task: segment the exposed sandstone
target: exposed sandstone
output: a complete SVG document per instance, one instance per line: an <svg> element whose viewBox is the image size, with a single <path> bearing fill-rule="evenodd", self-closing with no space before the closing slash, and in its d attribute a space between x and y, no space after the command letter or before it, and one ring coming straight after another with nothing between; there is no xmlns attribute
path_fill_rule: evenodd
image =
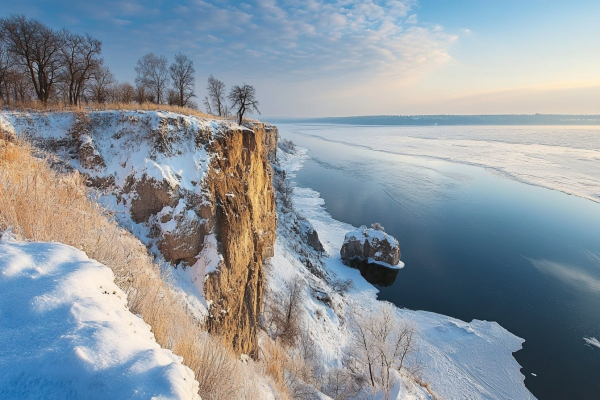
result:
<svg viewBox="0 0 600 400"><path fill-rule="evenodd" d="M126 193L132 194L130 211L132 220L137 223L148 221L151 215L157 214L166 206L175 207L180 196L179 188L167 180L159 181L144 175L141 180L135 180L132 176L128 181L124 189Z"/></svg>
<svg viewBox="0 0 600 400"><path fill-rule="evenodd" d="M268 132L264 125L254 124L252 129L234 129L217 138L211 144L211 150L218 155L213 159L207 183L215 205L216 225L217 237L220 243L224 262L220 270L210 275L205 284L206 299L212 301L209 323L210 330L222 335L234 348L237 352L256 355L256 331L258 324L258 318L262 307L263 285L263 260L273 255L276 226L276 217L274 195L271 180L272 171L268 159L272 144L267 144L266 137L274 132Z"/></svg>
<svg viewBox="0 0 600 400"><path fill-rule="evenodd" d="M273 125L267 123L257 122L246 123L246 126L256 132L258 131L262 132L262 138L264 145L264 150L269 163L276 163L276 153L278 145L279 137L277 128Z"/></svg>

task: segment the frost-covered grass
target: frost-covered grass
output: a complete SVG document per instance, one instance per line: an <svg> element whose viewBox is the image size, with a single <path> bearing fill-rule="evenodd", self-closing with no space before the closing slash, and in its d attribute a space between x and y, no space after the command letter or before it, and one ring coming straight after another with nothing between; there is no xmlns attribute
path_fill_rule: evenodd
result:
<svg viewBox="0 0 600 400"><path fill-rule="evenodd" d="M10 110L24 112L62 112L66 111L71 112L86 112L102 110L141 110L168 111L184 115L188 115L214 119L222 119L222 117L207 114L198 110L189 108L163 104L145 103L140 104L136 103L89 103L79 107L61 103L44 104L40 102L35 101L8 105L3 104L2 107Z"/></svg>
<svg viewBox="0 0 600 400"><path fill-rule="evenodd" d="M0 350L0 399L146 399L150 398L173 399L198 399L198 383L190 369L182 365L182 358L159 346L149 325L127 308L127 295L115 285L113 273L109 268L88 258L82 251L57 243L15 242L7 233L0 240Z"/></svg>

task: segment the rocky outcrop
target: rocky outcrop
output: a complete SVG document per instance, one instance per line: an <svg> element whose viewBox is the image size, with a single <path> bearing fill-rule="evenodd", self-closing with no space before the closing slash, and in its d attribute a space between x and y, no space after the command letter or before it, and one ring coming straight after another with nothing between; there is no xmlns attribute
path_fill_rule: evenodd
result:
<svg viewBox="0 0 600 400"><path fill-rule="evenodd" d="M342 247L340 251L342 262L348 266L350 260L354 259L369 260L386 263L390 266L396 266L400 261L400 256L399 243L393 236L386 234L383 230L369 229L365 226L361 226L357 230L347 233Z"/></svg>
<svg viewBox="0 0 600 400"><path fill-rule="evenodd" d="M130 211L132 220L137 223L148 222L151 216L157 214L165 207L169 207L174 208L180 199L179 186L172 183L166 180L159 181L146 175L144 175L140 180L136 180L132 175L128 180L124 188L124 193L131 194Z"/></svg>
<svg viewBox="0 0 600 400"><path fill-rule="evenodd" d="M106 166L103 159L99 153L95 148L90 133L90 127L91 121L89 117L86 113L77 113L73 124L69 132L77 148L78 157L81 165L84 169L89 170L105 168Z"/></svg>
<svg viewBox="0 0 600 400"><path fill-rule="evenodd" d="M205 285L205 295L207 300L212 302L210 310L209 329L223 336L238 352L255 355L258 319L262 306L263 284L263 260L273 255L276 226L276 217L274 195L271 180L272 171L268 159L269 152L274 150L267 139L273 135L273 130L254 123L252 129L234 129L212 141L211 150L215 154L206 183L213 198L215 210L216 231L224 261L220 269L209 275Z"/></svg>
<svg viewBox="0 0 600 400"><path fill-rule="evenodd" d="M267 123L257 122L251 122L246 124L246 126L256 132L261 132L262 138L264 144L264 148L265 154L270 164L276 163L276 151L278 146L279 138L278 129L273 125Z"/></svg>
<svg viewBox="0 0 600 400"><path fill-rule="evenodd" d="M304 220L300 220L301 233L302 235L308 245L318 252L323 252L324 248L320 240L317 232L308 221Z"/></svg>
<svg viewBox="0 0 600 400"><path fill-rule="evenodd" d="M345 264L360 271L361 275L370 283L385 287L392 285L396 278L400 269L405 265L400 262L400 253L398 241L392 236L384 232L383 228L378 224L373 224L374 229L369 229L363 226L354 231L347 233L342 247L340 252L342 261Z"/></svg>

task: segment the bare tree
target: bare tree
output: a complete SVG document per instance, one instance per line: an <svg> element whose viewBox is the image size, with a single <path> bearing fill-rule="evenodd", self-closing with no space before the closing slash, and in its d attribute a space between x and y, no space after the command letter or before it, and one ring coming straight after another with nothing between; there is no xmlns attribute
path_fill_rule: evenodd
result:
<svg viewBox="0 0 600 400"><path fill-rule="evenodd" d="M182 53L175 54L175 62L169 67L169 72L173 87L178 95L178 105L182 107L187 106L190 99L195 96L195 76L194 78L195 71L192 60Z"/></svg>
<svg viewBox="0 0 600 400"><path fill-rule="evenodd" d="M373 388L379 383L388 397L393 383L391 372L395 370L399 371L403 368L407 358L415 351L415 328L406 322L399 320L396 314L396 308L392 303L382 302L380 308L374 313L356 318L356 323L353 328L354 334L354 349L368 370L370 382Z"/></svg>
<svg viewBox="0 0 600 400"><path fill-rule="evenodd" d="M39 21L32 19L28 20L24 15L13 15L8 18L0 19L0 28L10 51L15 57L15 63L23 67L28 73L32 81L37 97L42 103L47 103L51 95L53 87L62 67L60 53L62 42L61 38L51 29Z"/></svg>
<svg viewBox="0 0 600 400"><path fill-rule="evenodd" d="M110 101L111 89L116 83L116 79L108 67L102 66L98 66L91 74L91 80L89 86L89 99L97 103L104 103Z"/></svg>
<svg viewBox="0 0 600 400"><path fill-rule="evenodd" d="M114 92L115 101L122 103L129 103L133 102L136 94L135 89L130 83L126 82L115 85Z"/></svg>
<svg viewBox="0 0 600 400"><path fill-rule="evenodd" d="M360 380L357 380L346 368L334 368L328 372L326 381L322 389L323 392L335 400L341 400L351 398L355 398L359 393L361 389Z"/></svg>
<svg viewBox="0 0 600 400"><path fill-rule="evenodd" d="M179 95L177 91L173 89L169 89L168 91L167 98L167 104L170 105L179 106L180 102L179 99L180 99Z"/></svg>
<svg viewBox="0 0 600 400"><path fill-rule="evenodd" d="M377 363L377 354L374 350L376 345L376 338L373 333L374 327L374 322L373 318L366 318L362 317L355 326L352 327L354 335L353 336L354 344L353 342L354 350L358 356L366 365L368 370L369 378L372 387L376 387L376 381L375 370Z"/></svg>
<svg viewBox="0 0 600 400"><path fill-rule="evenodd" d="M212 110L210 102L207 96L206 96L203 101L203 103L205 107L206 112L209 114L214 115Z"/></svg>
<svg viewBox="0 0 600 400"><path fill-rule="evenodd" d="M100 56L102 48L102 42L94 38L87 34L85 36L74 34L66 30L61 31L62 45L60 52L64 69L63 73L66 89L66 93L69 104L75 105L79 103L86 84L91 78L92 72L102 64L102 60Z"/></svg>
<svg viewBox="0 0 600 400"><path fill-rule="evenodd" d="M259 114L261 113L258 109L259 102L257 101L255 96L256 92L254 87L250 85L245 84L242 86L234 86L231 90L228 97L232 104L232 108L236 110L237 120L238 124L242 125L244 114L255 111Z"/></svg>
<svg viewBox="0 0 600 400"><path fill-rule="evenodd" d="M6 100L8 104L11 98L16 102L25 102L33 100L36 96L31 80L26 72L19 68L10 68L7 74L5 83L6 95Z"/></svg>
<svg viewBox="0 0 600 400"><path fill-rule="evenodd" d="M211 74L208 79L207 86L208 96L204 101L206 109L209 114L213 114L213 110L220 116L226 116L227 112L225 101L225 83L213 77Z"/></svg>
<svg viewBox="0 0 600 400"><path fill-rule="evenodd" d="M6 41L5 41L1 31L0 32L0 101L4 101L8 104L10 104L9 77L11 70L12 62Z"/></svg>
<svg viewBox="0 0 600 400"><path fill-rule="evenodd" d="M153 99L156 104L162 104L166 97L169 80L169 74L167 66L167 58L163 56L157 56L152 53L149 53L139 59L135 68L137 75L135 82L139 85L144 87L151 94Z"/></svg>
<svg viewBox="0 0 600 400"><path fill-rule="evenodd" d="M135 98L134 96L135 101L139 104L142 104L148 101L150 101L148 97L149 97L146 90L145 86L142 85L136 82L135 93Z"/></svg>
<svg viewBox="0 0 600 400"><path fill-rule="evenodd" d="M302 305L301 305L304 295L303 282L301 278L297 277L287 283L279 299L270 298L268 302L268 307L265 311L264 316L268 327L272 332L274 339L279 339L284 345L291 346L295 345L301 333Z"/></svg>

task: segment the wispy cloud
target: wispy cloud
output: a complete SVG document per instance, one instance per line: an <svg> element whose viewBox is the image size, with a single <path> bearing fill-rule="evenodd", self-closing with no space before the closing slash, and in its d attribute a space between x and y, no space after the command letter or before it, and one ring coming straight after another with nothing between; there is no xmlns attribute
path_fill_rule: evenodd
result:
<svg viewBox="0 0 600 400"><path fill-rule="evenodd" d="M99 2L85 5L88 14L135 30L138 36L126 38L130 41L141 40L133 48L142 50L146 47L163 45L172 50L195 50L203 62L211 64L235 64L232 59L259 55L263 57L250 72L256 76L263 74L267 76L287 75L297 79L315 78L336 79L384 74L399 79L410 77L427 67L448 60L448 47L456 39L438 26L422 26L417 23L417 15L412 11L415 1L340 0L334 1L312 0L304 2L285 0L253 0L244 3L218 0L187 0L173 4L165 4L159 9L140 1L130 1L121 3Z"/></svg>
<svg viewBox="0 0 600 400"><path fill-rule="evenodd" d="M286 102L298 104L300 98L307 98L308 107L302 112L313 114L331 104L341 105L353 101L360 108L366 95L374 101L383 101L382 90L388 91L387 96L395 99L395 89L399 84L412 82L450 59L449 48L457 38L438 25L420 23L415 10L416 0L309 0L300 2L291 0L250 0L243 2L227 0L185 0L173 2L145 2L141 0L91 2L58 0L52 4L23 0L38 8L39 14L48 16L45 22L52 23L53 12L79 17L77 26L67 26L75 31L88 31L103 40L107 64L114 68L118 78L131 80L136 59L150 51L169 56L179 51L186 53L195 61L199 76L212 74L226 80L250 81L263 89L273 88L262 103L277 106ZM287 109L298 109L293 104Z"/></svg>

